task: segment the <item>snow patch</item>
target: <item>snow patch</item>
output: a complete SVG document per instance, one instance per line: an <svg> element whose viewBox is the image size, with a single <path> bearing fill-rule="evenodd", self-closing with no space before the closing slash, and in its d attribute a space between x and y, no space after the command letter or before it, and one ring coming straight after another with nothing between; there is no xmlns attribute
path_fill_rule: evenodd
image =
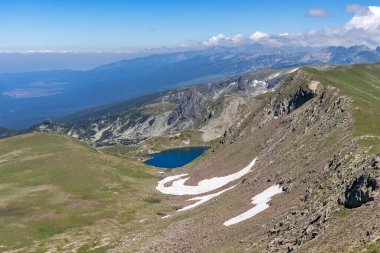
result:
<svg viewBox="0 0 380 253"><path fill-rule="evenodd" d="M272 74L267 77L267 80L269 80L273 79L277 77L281 74L282 74L282 72L279 72Z"/></svg>
<svg viewBox="0 0 380 253"><path fill-rule="evenodd" d="M92 139L93 142L95 142L101 139L102 136L104 132L111 128L111 126L108 126L108 127L101 129L96 128L95 130L96 132Z"/></svg>
<svg viewBox="0 0 380 253"><path fill-rule="evenodd" d="M288 74L290 74L298 70L299 68L298 66L297 68L293 68L289 70L277 72L270 75L265 79L270 80L276 78L281 75Z"/></svg>
<svg viewBox="0 0 380 253"><path fill-rule="evenodd" d="M229 84L225 87L219 90L217 90L215 91L212 99L215 101L217 99L222 95L228 93L230 89L231 90L237 83L235 82L233 82Z"/></svg>
<svg viewBox="0 0 380 253"><path fill-rule="evenodd" d="M266 87L267 85L268 84L264 81L260 80L253 80L252 85L253 83L253 87L257 87L255 86L259 85L263 87Z"/></svg>
<svg viewBox="0 0 380 253"><path fill-rule="evenodd" d="M216 177L209 179L205 179L198 182L198 185L195 186L185 185L186 181L191 177L182 178L188 175L186 174L181 174L173 176L166 177L166 178L158 182L156 189L161 192L165 194L176 195L196 195L201 194L215 190L224 186L231 182L240 178L250 172L256 162L257 156L253 161L241 170L235 173L222 177ZM165 184L169 183L172 182L170 186L165 186Z"/></svg>
<svg viewBox="0 0 380 253"><path fill-rule="evenodd" d="M235 187L236 185L233 186L228 188L213 194L209 194L209 195L195 197L187 200L188 201L194 201L198 200L198 202L194 202L196 203L184 207L176 211L184 211L193 208L202 204L212 199Z"/></svg>
<svg viewBox="0 0 380 253"><path fill-rule="evenodd" d="M286 72L288 74L292 73L298 70L300 68L295 68L291 70Z"/></svg>
<svg viewBox="0 0 380 253"><path fill-rule="evenodd" d="M223 223L223 225L228 226L236 224L240 222L248 219L263 211L269 207L268 202L271 201L271 197L282 192L282 188L278 185L274 185L257 195L252 198L252 203L256 206L239 215Z"/></svg>

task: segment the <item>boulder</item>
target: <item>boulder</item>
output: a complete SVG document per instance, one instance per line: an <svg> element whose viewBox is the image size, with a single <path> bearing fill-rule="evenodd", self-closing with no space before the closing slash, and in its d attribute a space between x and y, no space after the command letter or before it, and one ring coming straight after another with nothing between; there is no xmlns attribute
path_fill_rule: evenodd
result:
<svg viewBox="0 0 380 253"><path fill-rule="evenodd" d="M348 208L356 208L370 201L373 201L375 193L379 188L379 184L374 176L368 173L364 173L357 177L347 186L345 191L344 196L341 201L344 206Z"/></svg>

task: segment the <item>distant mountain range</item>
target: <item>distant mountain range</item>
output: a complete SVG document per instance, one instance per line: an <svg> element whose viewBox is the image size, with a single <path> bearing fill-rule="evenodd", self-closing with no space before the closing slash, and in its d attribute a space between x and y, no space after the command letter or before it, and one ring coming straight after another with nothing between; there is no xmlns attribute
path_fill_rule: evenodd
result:
<svg viewBox="0 0 380 253"><path fill-rule="evenodd" d="M164 135L176 135L185 130L198 129L203 130L202 140L208 141L221 135L239 121L244 119L250 111L246 98L250 98L265 93L273 91L285 81L289 76L299 68L282 69L251 72L221 81L187 88L180 88L131 99L126 102L90 109L54 120L48 120L39 125L33 126L31 130L58 133L70 136L87 142L94 146L110 146L119 144L128 145L140 144L154 137Z"/></svg>
<svg viewBox="0 0 380 253"><path fill-rule="evenodd" d="M329 47L316 52L311 54L310 57L318 61L327 63L328 62L338 64L346 64L361 63L376 62L380 61L380 47L377 47L376 50L371 50L365 46L353 46L348 48L340 46L341 47Z"/></svg>
<svg viewBox="0 0 380 253"><path fill-rule="evenodd" d="M23 128L48 118L52 118L89 108L127 100L136 97L177 87L209 82L251 71L272 68L284 68L323 63L334 64L345 64L375 62L380 61L380 49L372 50L364 46L342 47L330 47L321 49L288 47L268 48L259 44L241 47L213 47L205 50L160 54L124 60L105 65L86 71L77 71L65 70L19 73L0 74L0 125L9 128Z"/></svg>

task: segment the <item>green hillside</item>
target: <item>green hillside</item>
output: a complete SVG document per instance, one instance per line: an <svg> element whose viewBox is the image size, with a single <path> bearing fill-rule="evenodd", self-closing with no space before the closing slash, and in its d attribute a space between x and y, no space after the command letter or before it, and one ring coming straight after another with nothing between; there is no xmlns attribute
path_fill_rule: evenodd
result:
<svg viewBox="0 0 380 253"><path fill-rule="evenodd" d="M97 221L111 218L121 226L133 220L137 215L144 215L145 209L154 214L154 205L143 200L152 198L155 177L140 163L129 161L105 154L79 142L63 136L44 134L29 134L0 140L0 251L14 248L27 247L34 241L47 239L56 234L73 229L77 229L75 233L79 233L81 227L93 225Z"/></svg>
<svg viewBox="0 0 380 253"><path fill-rule="evenodd" d="M361 143L372 147L372 152L380 152L380 64L354 65L338 68L328 71L318 71L314 69L306 69L316 75L318 79L324 83L332 85L338 88L353 100L354 107L355 131L355 135L361 139Z"/></svg>

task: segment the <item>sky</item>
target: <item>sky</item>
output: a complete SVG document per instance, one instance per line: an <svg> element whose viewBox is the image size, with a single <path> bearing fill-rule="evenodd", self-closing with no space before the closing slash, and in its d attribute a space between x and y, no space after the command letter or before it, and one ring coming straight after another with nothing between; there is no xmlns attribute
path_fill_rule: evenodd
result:
<svg viewBox="0 0 380 253"><path fill-rule="evenodd" d="M371 9L367 6L380 6L380 1L362 0L351 1L339 0L221 0L103 0L52 0L0 0L0 51L24 52L28 51L119 52L126 52L150 48L173 46L185 47L191 45L205 46L246 43L254 41L277 45L291 44L292 45L311 46L363 44L373 47L380 44L380 7Z"/></svg>

